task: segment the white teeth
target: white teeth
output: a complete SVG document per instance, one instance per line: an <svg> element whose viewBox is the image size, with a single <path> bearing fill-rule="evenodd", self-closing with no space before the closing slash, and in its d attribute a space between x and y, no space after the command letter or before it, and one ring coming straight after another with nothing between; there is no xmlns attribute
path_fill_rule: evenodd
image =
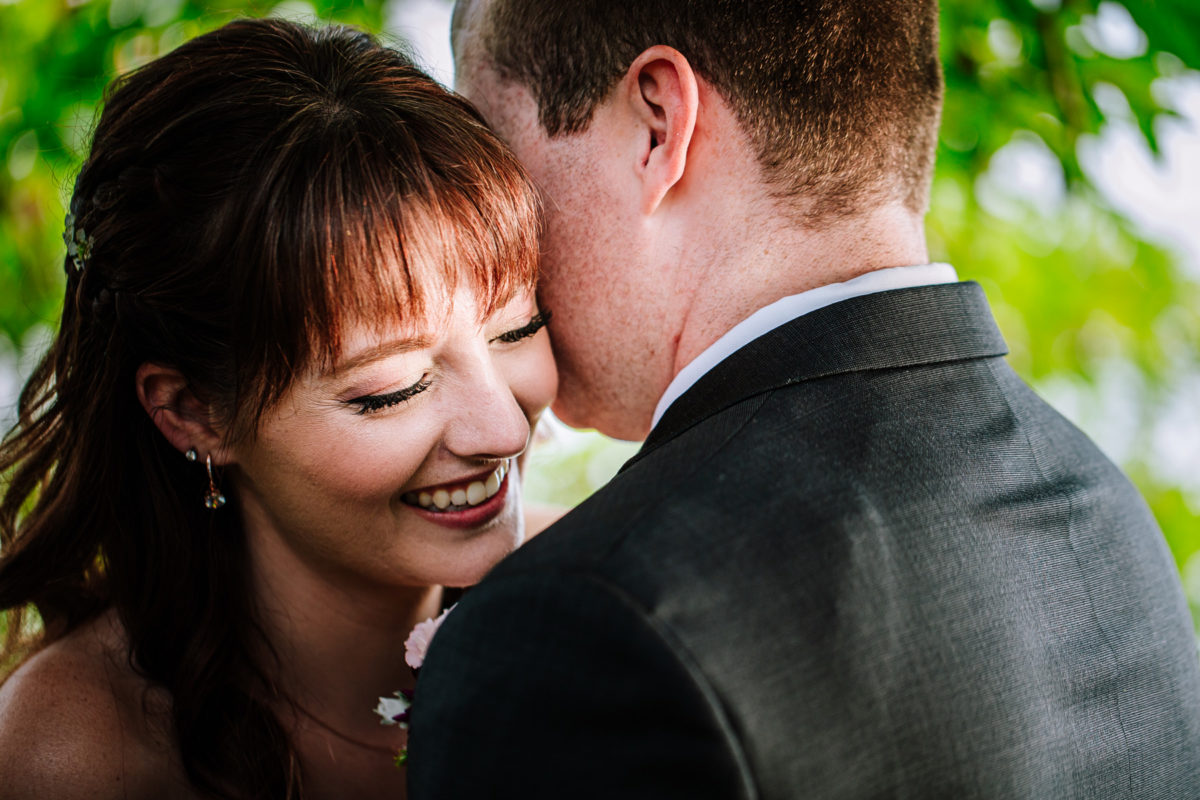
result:
<svg viewBox="0 0 1200 800"><path fill-rule="evenodd" d="M483 481L473 481L464 488L449 489L437 489L432 492L409 493L404 496L404 501L427 509L444 511L452 507L459 508L479 505L498 493L509 470L509 462L503 462Z"/></svg>

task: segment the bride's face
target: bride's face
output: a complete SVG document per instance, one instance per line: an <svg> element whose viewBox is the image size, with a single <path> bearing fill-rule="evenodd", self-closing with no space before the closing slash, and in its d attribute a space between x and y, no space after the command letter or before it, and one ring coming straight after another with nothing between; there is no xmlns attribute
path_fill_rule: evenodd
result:
<svg viewBox="0 0 1200 800"><path fill-rule="evenodd" d="M517 457L525 450L538 415L554 397L557 380L548 337L532 295L519 296L481 323L476 300L470 290L458 290L445 313L412 328L378 332L365 325L345 331L341 354L332 369L302 376L264 420L254 440L233 448L234 478L251 543L330 578L380 586L470 585L523 541L523 530Z"/></svg>

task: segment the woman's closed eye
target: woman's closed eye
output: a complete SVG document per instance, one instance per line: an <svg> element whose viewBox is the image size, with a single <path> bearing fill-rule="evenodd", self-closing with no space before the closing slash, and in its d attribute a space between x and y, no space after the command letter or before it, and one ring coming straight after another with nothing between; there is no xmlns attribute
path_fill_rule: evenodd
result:
<svg viewBox="0 0 1200 800"><path fill-rule="evenodd" d="M376 395L367 395L345 401L348 405L359 406L357 414L362 415L397 405L408 400L429 388L433 382L425 375L421 380L410 386L391 393Z"/></svg>
<svg viewBox="0 0 1200 800"><path fill-rule="evenodd" d="M364 395L344 402L348 405L357 407L356 415L364 415L398 405L407 401L431 387L432 379L427 375L413 385L393 392L375 395ZM551 314L548 310L534 315L530 322L520 327L504 332L489 341L496 343L513 344L534 336L550 322Z"/></svg>
<svg viewBox="0 0 1200 800"><path fill-rule="evenodd" d="M549 323L552 315L548 309L535 315L530 322L523 326L503 333L491 340L493 342L514 343L533 336Z"/></svg>

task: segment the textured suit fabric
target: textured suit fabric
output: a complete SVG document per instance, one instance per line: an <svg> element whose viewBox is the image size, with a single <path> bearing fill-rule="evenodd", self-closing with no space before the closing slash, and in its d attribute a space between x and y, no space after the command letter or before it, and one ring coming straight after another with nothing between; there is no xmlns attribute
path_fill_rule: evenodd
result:
<svg viewBox="0 0 1200 800"><path fill-rule="evenodd" d="M806 315L756 340L719 365L673 404L637 455L608 486L496 568L454 611L434 640L418 684L410 735L409 787L412 798L1163 798L1200 798L1200 663L1185 601L1161 534L1137 491L1085 436L1038 398L1006 365L1004 344L978 285L967 283L892 291L849 300Z"/></svg>

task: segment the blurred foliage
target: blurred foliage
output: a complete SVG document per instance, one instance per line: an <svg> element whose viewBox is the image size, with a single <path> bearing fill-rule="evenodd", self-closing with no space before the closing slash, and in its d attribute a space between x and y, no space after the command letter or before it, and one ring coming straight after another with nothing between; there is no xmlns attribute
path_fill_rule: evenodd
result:
<svg viewBox="0 0 1200 800"><path fill-rule="evenodd" d="M309 7L322 17L380 30L383 20L384 0L341 2L289 3L222 0L100 0L80 2L72 0L11 0L0 3L0 147L7 169L0 171L0 332L17 344L37 323L54 323L61 300L62 223L65 201L86 148L99 100L108 82L197 35L239 16L260 16L268 13L299 14Z"/></svg>
<svg viewBox="0 0 1200 800"><path fill-rule="evenodd" d="M1119 421L1125 445L1118 455L1158 517L1200 611L1200 490L1163 476L1151 444L1156 423L1183 376L1200 374L1200 289L1176 258L1160 249L1109 204L1080 158L1081 147L1116 122L1132 122L1155 151L1161 122L1173 115L1162 83L1200 68L1200 5L1193 0L942 0L942 47L948 88L928 232L933 255L985 286L1012 349L1011 363L1037 387L1055 397L1076 398L1081 423L1103 442L1109 394L1115 384L1133 400ZM114 77L235 16L304 13L380 31L389 9L386 0L355 0L275 3L240 0L0 0L0 335L16 352L36 346L29 334L53 326L61 300L63 208L105 85ZM529 489L536 499L575 503L607 478L629 451L586 438L583 445L560 443L535 456ZM1015 147L1050 164L1056 190L1025 197L1004 188L1001 157ZM1093 409L1095 431L1086 416Z"/></svg>

